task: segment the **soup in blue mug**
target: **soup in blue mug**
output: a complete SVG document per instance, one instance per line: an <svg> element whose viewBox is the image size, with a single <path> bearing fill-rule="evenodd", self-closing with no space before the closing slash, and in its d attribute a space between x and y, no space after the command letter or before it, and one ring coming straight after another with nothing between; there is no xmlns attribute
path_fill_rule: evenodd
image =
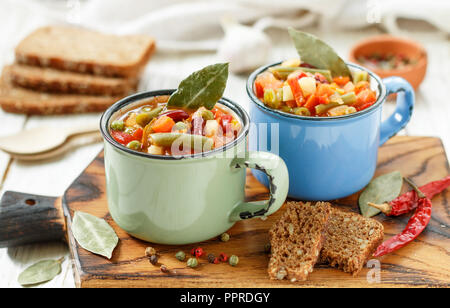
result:
<svg viewBox="0 0 450 308"><path fill-rule="evenodd" d="M368 184L375 172L377 159L378 147L402 129L410 120L414 105L414 91L407 81L399 77L390 77L382 80L372 72L360 66L348 63L348 68L356 75L363 73L367 76L370 92L375 93L375 98L364 108L350 108L345 112L335 115L331 113L324 116L314 115L273 108L257 96L258 90L255 86L255 80L263 73L281 65L281 63L275 63L258 69L251 74L247 83L247 92L250 99L250 117L253 123L253 128L250 133L250 150L269 150L279 155L285 162L289 171L289 197L304 200L332 200L348 196L360 190ZM382 107L388 95L397 92L396 110L387 120L382 121ZM254 173L257 179L267 185L267 179L256 171ZM261 131L267 128L265 134L261 136Z"/></svg>

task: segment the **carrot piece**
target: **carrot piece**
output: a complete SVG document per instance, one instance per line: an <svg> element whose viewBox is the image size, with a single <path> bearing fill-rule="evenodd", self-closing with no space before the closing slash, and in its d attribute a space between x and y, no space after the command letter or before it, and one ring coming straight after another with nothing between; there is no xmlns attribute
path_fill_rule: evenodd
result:
<svg viewBox="0 0 450 308"><path fill-rule="evenodd" d="M309 112L310 110L311 114L314 114L315 112L315 107L318 103L317 99L316 101L316 96L313 94L311 94L308 98L304 106L304 107L308 108Z"/></svg>
<svg viewBox="0 0 450 308"><path fill-rule="evenodd" d="M173 119L167 116L163 116L159 118L158 118L152 126L153 131L158 133L163 132L170 132L175 123Z"/></svg>
<svg viewBox="0 0 450 308"><path fill-rule="evenodd" d="M333 80L336 84L342 87L343 86L349 82L350 80L351 79L347 76L341 76L337 77L334 77Z"/></svg>
<svg viewBox="0 0 450 308"><path fill-rule="evenodd" d="M287 81L290 87L294 97L297 107L301 107L305 101L302 90L298 82L297 76L292 78L288 78Z"/></svg>

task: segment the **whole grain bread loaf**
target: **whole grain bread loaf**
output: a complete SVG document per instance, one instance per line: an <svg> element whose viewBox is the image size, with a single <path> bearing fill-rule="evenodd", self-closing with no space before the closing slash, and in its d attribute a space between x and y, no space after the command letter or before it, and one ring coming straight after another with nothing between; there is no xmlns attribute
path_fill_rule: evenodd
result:
<svg viewBox="0 0 450 308"><path fill-rule="evenodd" d="M14 85L30 89L37 91L55 93L77 94L96 95L119 96L125 96L136 91L138 80L137 78L118 78L98 76L57 70L49 68L43 68L18 64L7 66L11 80Z"/></svg>
<svg viewBox="0 0 450 308"><path fill-rule="evenodd" d="M104 34L80 28L64 26L48 26L37 29L20 42L15 51L16 59L19 63L82 73L88 73L98 75L118 77L138 77L155 49L155 43L153 39L147 36L139 35L120 36Z"/></svg>
<svg viewBox="0 0 450 308"><path fill-rule="evenodd" d="M9 77L8 66L3 71L0 81L0 105L3 110L7 112L35 115L63 114L72 113L100 112L103 111L122 97L120 96L95 96L68 94L51 94L39 92L19 87L13 85Z"/></svg>
<svg viewBox="0 0 450 308"><path fill-rule="evenodd" d="M331 213L326 230L326 239L320 254L320 263L327 263L332 266L354 275L358 274L377 247L383 241L384 231L383 225L374 219L364 217L356 213L346 212L340 209L332 208Z"/></svg>
<svg viewBox="0 0 450 308"><path fill-rule="evenodd" d="M285 211L280 219L270 228L271 256L268 268L268 272L271 279L277 279L281 280L286 278L292 282L306 280L309 273L312 272L314 266L318 259L324 240L324 235L330 211L330 204L326 202L319 202L315 203L289 202Z"/></svg>

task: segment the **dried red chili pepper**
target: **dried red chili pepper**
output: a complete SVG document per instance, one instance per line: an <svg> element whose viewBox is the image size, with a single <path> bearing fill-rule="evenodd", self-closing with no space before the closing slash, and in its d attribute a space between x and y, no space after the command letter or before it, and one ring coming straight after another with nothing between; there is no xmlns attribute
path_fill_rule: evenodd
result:
<svg viewBox="0 0 450 308"><path fill-rule="evenodd" d="M405 229L399 234L382 243L377 249L373 255L375 257L379 257L389 253L398 249L404 246L418 237L421 232L425 229L429 222L431 218L432 205L431 200L427 197L416 187L409 180L405 179L413 186L419 198L417 202L418 203L416 211L409 221Z"/></svg>
<svg viewBox="0 0 450 308"><path fill-rule="evenodd" d="M415 190L412 190L401 195L388 203L379 204L369 203L367 204L378 209L388 216L398 216L409 212L417 208L418 204L419 198ZM450 175L439 180L431 182L418 188L427 198L431 199L437 194L438 194L448 187L450 187Z"/></svg>

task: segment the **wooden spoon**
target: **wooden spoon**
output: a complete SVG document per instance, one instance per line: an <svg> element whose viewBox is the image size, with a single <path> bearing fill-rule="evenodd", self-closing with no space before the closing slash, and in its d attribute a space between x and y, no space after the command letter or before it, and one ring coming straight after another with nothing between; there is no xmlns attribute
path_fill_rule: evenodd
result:
<svg viewBox="0 0 450 308"><path fill-rule="evenodd" d="M10 154L13 158L24 161L36 161L50 159L59 156L76 148L85 145L97 143L102 141L102 136L100 132L89 132L91 133L80 134L74 135L68 138L67 137L67 141L52 150L44 152L33 154Z"/></svg>
<svg viewBox="0 0 450 308"><path fill-rule="evenodd" d="M62 145L70 137L76 135L99 131L99 123L69 127L48 127L46 126L33 128L25 130L13 135L2 137L0 137L0 149L11 155L31 155L50 151Z"/></svg>

